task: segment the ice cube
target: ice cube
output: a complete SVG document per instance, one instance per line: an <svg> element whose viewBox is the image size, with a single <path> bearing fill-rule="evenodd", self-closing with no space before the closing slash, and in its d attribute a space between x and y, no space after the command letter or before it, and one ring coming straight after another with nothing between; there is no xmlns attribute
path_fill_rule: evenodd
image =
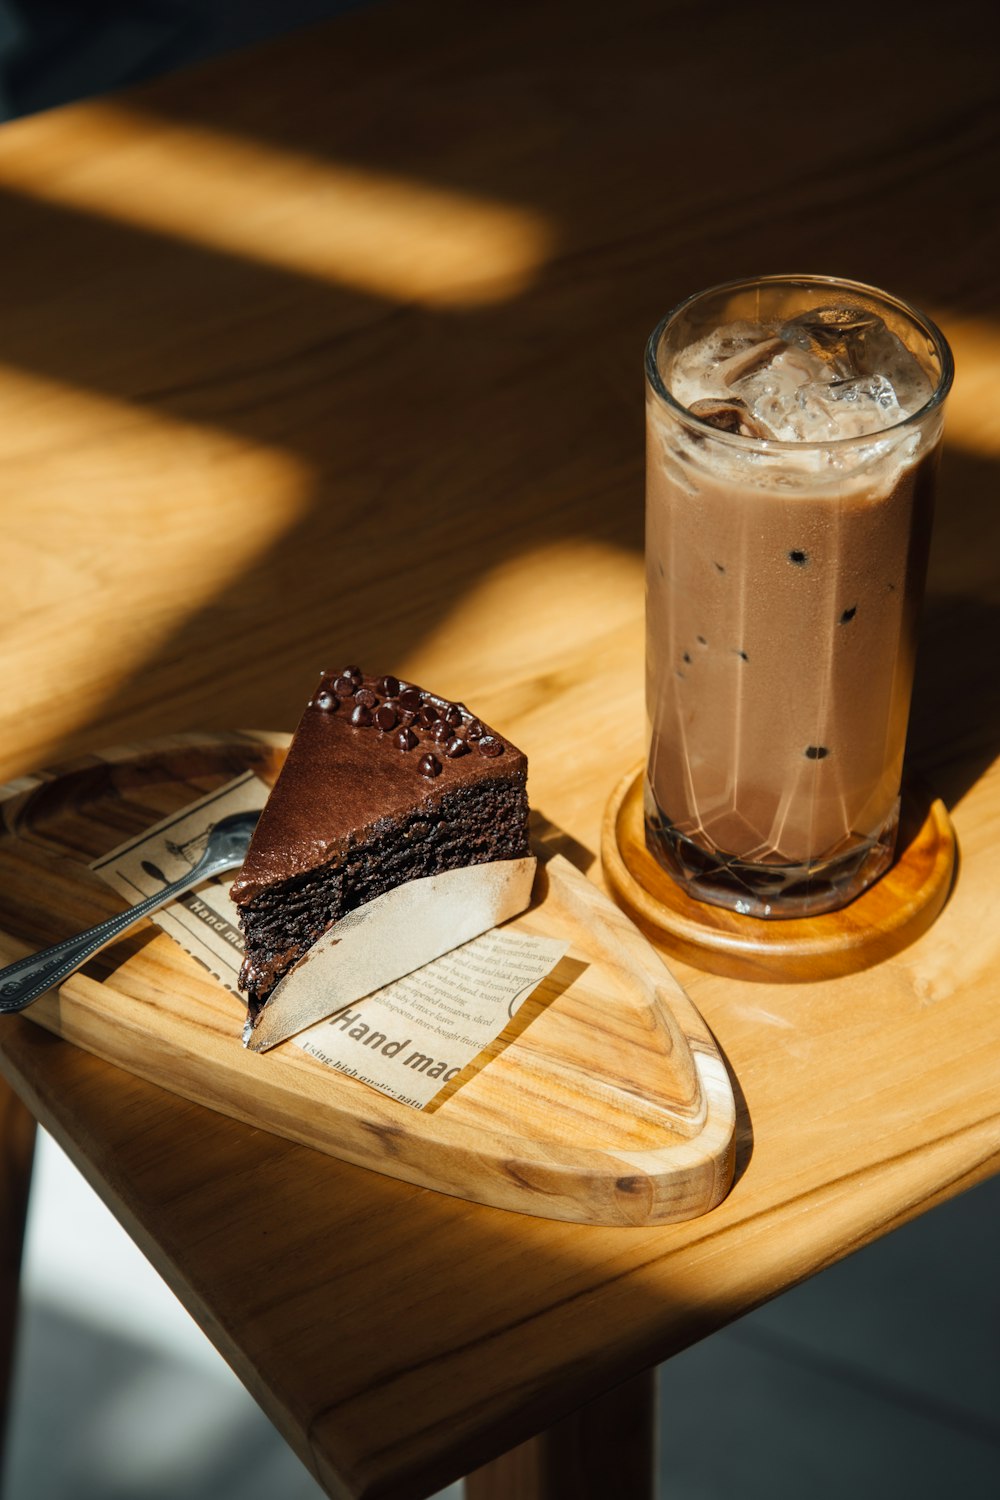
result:
<svg viewBox="0 0 1000 1500"><path fill-rule="evenodd" d="M725 362L733 356L753 348L773 338L775 332L771 327L743 320L720 326L709 335L703 342L710 347L712 360L715 364Z"/></svg>
<svg viewBox="0 0 1000 1500"><path fill-rule="evenodd" d="M836 401L852 404L859 412L867 407L872 416L880 420L881 425L891 425L903 419L906 414L901 407L892 381L883 374L863 375L857 379L832 383L829 390L830 397Z"/></svg>
<svg viewBox="0 0 1000 1500"><path fill-rule="evenodd" d="M877 315L858 308L818 307L798 315L783 325L779 331L787 342L812 354L830 370L830 378L849 379L872 371L876 367L868 362L870 342L882 333L888 333L884 323Z"/></svg>
<svg viewBox="0 0 1000 1500"><path fill-rule="evenodd" d="M829 369L829 384L851 383L848 399L870 398L873 416L881 415L881 425L885 426L915 413L930 398L931 382L915 357L878 315L861 308L820 307L799 315L781 327L782 337L824 362ZM854 385L859 380L870 384Z"/></svg>
<svg viewBox="0 0 1000 1500"><path fill-rule="evenodd" d="M779 326L741 321L719 327L675 356L670 384L674 397L703 420L728 431L786 441L818 442L869 435L913 416L928 399L933 386L917 360L878 315L863 308L821 306L807 310Z"/></svg>
<svg viewBox="0 0 1000 1500"><path fill-rule="evenodd" d="M733 382L729 396L737 394L745 402L751 416L781 441L816 441L836 435L836 423L822 400L816 401L815 396L828 390L829 378L827 366L812 353L782 344L780 350L764 367L751 369L748 374Z"/></svg>
<svg viewBox="0 0 1000 1500"><path fill-rule="evenodd" d="M747 370L756 368L770 358L772 349L784 347L774 336L774 329L746 321L737 321L717 328L676 354L667 373L671 392L681 404L691 409L693 403L704 398L730 405L730 386Z"/></svg>
<svg viewBox="0 0 1000 1500"><path fill-rule="evenodd" d="M781 338L771 337L756 342L731 355L718 366L718 373L727 387L731 387L737 382L765 367L780 353L788 347Z"/></svg>
<svg viewBox="0 0 1000 1500"><path fill-rule="evenodd" d="M865 436L892 426L906 416L899 406L891 382L880 376L864 376L851 381L805 380L795 388L793 400L789 400L787 393L777 391L769 397L757 396L751 409L773 427L778 438L788 441L818 442Z"/></svg>
<svg viewBox="0 0 1000 1500"><path fill-rule="evenodd" d="M775 434L749 410L741 399L731 398L706 398L692 402L688 409L698 419L719 430L764 439L774 438Z"/></svg>

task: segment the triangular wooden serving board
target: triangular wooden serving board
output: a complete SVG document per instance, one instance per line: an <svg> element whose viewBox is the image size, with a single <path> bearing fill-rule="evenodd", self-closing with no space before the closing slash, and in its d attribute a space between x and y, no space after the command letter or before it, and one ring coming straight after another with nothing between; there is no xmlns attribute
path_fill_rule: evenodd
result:
<svg viewBox="0 0 1000 1500"><path fill-rule="evenodd" d="M733 1175L734 1099L725 1065L701 1016L629 919L561 855L546 853L553 832L540 825L536 842L541 859L532 904L513 925L569 940L568 954L518 1013L507 1032L428 1111L414 1111L315 1061L290 1042L257 1056L241 1046L242 1006L168 937L147 923L115 944L24 1013L60 1036L177 1094L363 1167L480 1203L549 1218L604 1225L650 1225L692 1218L713 1208L727 1193ZM250 767L272 782L288 742L286 735L186 736L116 748L7 787L0 841L0 961L6 963L119 911L121 900L88 867L90 861Z"/></svg>

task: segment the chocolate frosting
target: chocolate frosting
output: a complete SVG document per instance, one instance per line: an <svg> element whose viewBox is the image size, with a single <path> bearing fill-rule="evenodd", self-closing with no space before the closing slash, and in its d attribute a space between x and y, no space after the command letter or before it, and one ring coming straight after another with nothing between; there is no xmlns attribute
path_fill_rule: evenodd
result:
<svg viewBox="0 0 1000 1500"><path fill-rule="evenodd" d="M424 808L432 812L458 787L486 780L526 776L527 758L508 740L476 718L463 706L391 677L372 677L350 667L338 672L325 672L299 723L284 764L259 821L243 865L231 888L232 899L242 907L266 888L328 864L380 824Z"/></svg>

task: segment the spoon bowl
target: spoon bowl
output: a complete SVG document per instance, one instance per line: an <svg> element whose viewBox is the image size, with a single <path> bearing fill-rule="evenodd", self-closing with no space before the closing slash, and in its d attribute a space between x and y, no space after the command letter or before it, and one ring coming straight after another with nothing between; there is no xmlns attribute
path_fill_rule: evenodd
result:
<svg viewBox="0 0 1000 1500"><path fill-rule="evenodd" d="M20 1011L65 979L96 953L148 916L207 879L241 865L259 816L258 809L224 816L211 830L204 853L191 870L141 902L85 931L19 960L0 971L0 1013Z"/></svg>

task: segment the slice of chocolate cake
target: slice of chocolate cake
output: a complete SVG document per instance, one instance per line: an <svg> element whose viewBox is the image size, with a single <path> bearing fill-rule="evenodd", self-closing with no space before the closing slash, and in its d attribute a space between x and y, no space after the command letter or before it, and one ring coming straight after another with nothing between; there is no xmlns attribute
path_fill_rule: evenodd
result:
<svg viewBox="0 0 1000 1500"><path fill-rule="evenodd" d="M466 707L389 676L375 678L351 667L324 675L304 713L231 892L239 911L246 949L240 980L253 1020L279 980L338 918L407 881L474 864L528 856L526 758L511 742L473 716Z"/></svg>

